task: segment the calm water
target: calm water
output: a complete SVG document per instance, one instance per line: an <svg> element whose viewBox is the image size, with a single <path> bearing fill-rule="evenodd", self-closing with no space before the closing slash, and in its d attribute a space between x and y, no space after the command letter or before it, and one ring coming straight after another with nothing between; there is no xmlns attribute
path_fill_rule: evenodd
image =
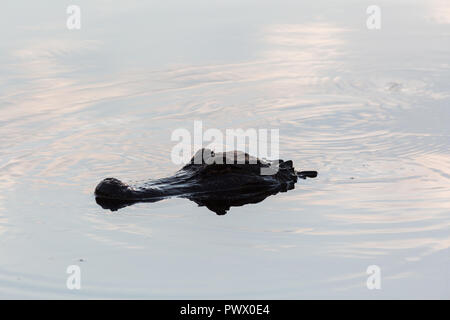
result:
<svg viewBox="0 0 450 320"><path fill-rule="evenodd" d="M4 16L0 21L0 148L0 298L433 298L450 298L450 85L450 3L445 0L377 2L381 9L381 30L367 30L367 4L360 1L315 1L307 6L293 1L216 1L198 1L145 4L136 0L120 4L107 1L76 1L81 8L82 30L66 29L66 3L58 1L18 1L2 3ZM260 203L233 208L223 217L184 199L170 199L151 204L137 204L112 213L96 205L92 191L100 180L111 175L126 181L167 176L180 168L170 161L172 131L180 127L193 131L194 120L202 120L205 128L278 128L280 132L280 158L293 160L298 168L319 170L319 178L299 182L294 190L271 197ZM67 265L81 266L81 291L66 289ZM367 290L367 266L376 264L381 268L382 290Z"/></svg>

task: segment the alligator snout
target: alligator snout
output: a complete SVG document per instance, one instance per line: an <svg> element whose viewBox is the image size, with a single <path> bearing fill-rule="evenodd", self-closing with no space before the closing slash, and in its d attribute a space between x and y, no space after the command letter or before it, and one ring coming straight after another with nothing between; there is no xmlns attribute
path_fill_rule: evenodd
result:
<svg viewBox="0 0 450 320"><path fill-rule="evenodd" d="M110 198L115 198L124 197L128 198L132 193L132 189L127 185L115 178L106 178L100 182L97 186L95 190L95 195L99 197Z"/></svg>

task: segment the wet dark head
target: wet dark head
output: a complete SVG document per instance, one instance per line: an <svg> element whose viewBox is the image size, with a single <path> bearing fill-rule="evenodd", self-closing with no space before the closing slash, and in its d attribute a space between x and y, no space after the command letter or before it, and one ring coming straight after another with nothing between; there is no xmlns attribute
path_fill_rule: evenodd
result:
<svg viewBox="0 0 450 320"><path fill-rule="evenodd" d="M209 149L200 149L194 156L191 161L172 176L148 181L139 185L128 185L115 178L107 178L100 182L94 191L99 204L112 210L140 201L157 201L163 198L175 196L187 198L210 208L217 208L216 212L225 213L227 207L262 201L267 196L293 189L298 178L317 177L317 171L295 171L292 161L285 161L281 160L269 161L253 157L244 152L238 151L215 153ZM116 200L121 200L118 204Z"/></svg>

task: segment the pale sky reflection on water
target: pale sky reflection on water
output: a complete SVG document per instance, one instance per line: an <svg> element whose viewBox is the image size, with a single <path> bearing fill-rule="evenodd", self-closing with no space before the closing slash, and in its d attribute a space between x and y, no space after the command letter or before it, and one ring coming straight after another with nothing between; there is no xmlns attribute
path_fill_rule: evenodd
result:
<svg viewBox="0 0 450 320"><path fill-rule="evenodd" d="M65 27L66 5L58 1L25 2L18 1L1 4L8 17L0 21L0 75L0 256L0 297L38 298L449 298L450 153L449 106L450 7L447 1L381 1L382 30L367 31L365 5L358 1L301 3L257 1L239 2L176 1L171 3L131 1L120 3L81 0L82 30L69 32ZM267 198L261 203L232 208L223 218L185 199L170 199L155 203L134 205L115 212L105 211L94 202L93 189L103 177L113 176L130 182L169 175L180 167L170 162L171 132L178 128L193 129L194 120L201 120L206 128L279 128L281 158L292 159L298 169L318 169L319 178L299 182L294 190ZM83 289L76 293L65 287L67 265L79 264L83 271ZM366 268L373 264L381 266L383 286L379 292L366 289Z"/></svg>

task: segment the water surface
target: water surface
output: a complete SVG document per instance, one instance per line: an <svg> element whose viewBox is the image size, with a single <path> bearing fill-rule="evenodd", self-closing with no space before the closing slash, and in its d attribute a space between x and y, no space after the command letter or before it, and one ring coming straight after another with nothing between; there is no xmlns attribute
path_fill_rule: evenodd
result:
<svg viewBox="0 0 450 320"><path fill-rule="evenodd" d="M69 31L66 27L66 4L59 1L10 2L1 5L7 17L0 20L0 24L0 136L0 298L450 298L449 278L450 216L450 5L446 0L379 2L382 20L381 30L366 29L367 5L358 1L333 2L317 1L310 5L286 1L216 1L174 1L167 3L80 1L82 29ZM181 167L170 161L171 133L178 128L192 129L195 120L202 120L205 129L270 128L280 129L280 157L293 160L298 169L317 169L320 177L298 183L295 190L273 196L260 203L231 209L224 217L185 199L170 199L151 204L137 204L112 213L96 205L92 192L99 181L109 175L128 181L168 176ZM82 290L66 289L66 267L75 264L82 269ZM366 289L366 267L378 264L382 274L382 290Z"/></svg>

